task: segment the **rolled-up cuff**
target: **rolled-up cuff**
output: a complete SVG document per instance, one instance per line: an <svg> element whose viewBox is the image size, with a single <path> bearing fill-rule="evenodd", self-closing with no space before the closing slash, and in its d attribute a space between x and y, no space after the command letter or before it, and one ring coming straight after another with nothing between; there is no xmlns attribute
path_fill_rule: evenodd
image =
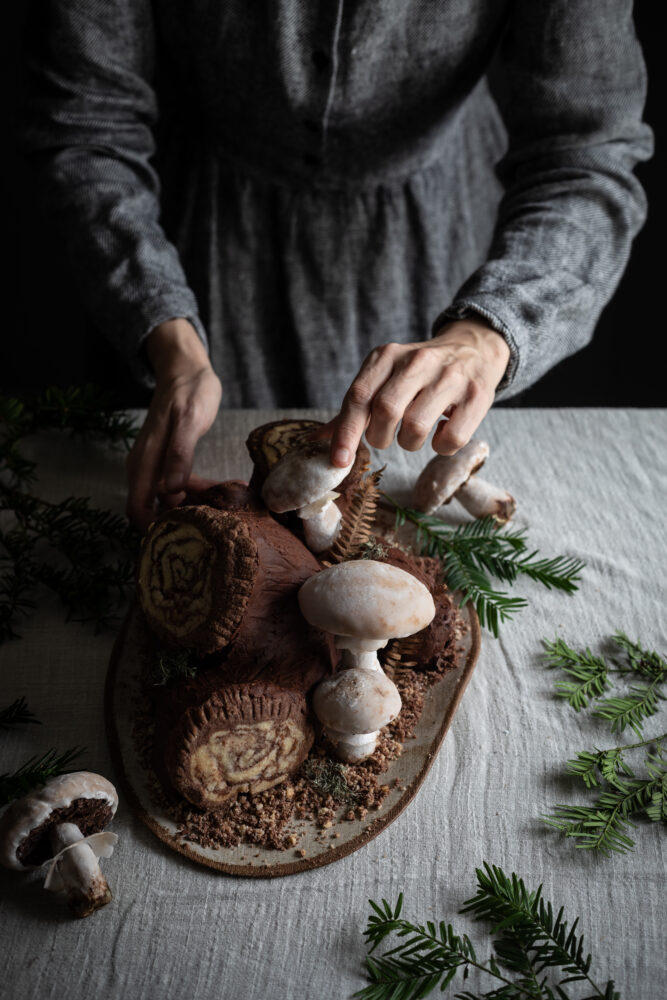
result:
<svg viewBox="0 0 667 1000"><path fill-rule="evenodd" d="M146 301L139 306L133 319L124 330L115 331L108 337L126 360L133 375L140 384L150 389L155 388L155 378L146 353L146 341L152 330L161 323L171 319L183 318L190 322L208 352L209 348L207 335L199 317L194 296L188 291L157 296Z"/></svg>
<svg viewBox="0 0 667 1000"><path fill-rule="evenodd" d="M520 351L510 323L499 314L497 299L493 296L482 295L473 297L456 299L449 307L439 314L432 326L431 335L435 336L446 322L474 317L476 315L483 317L495 331L501 335L507 344L510 351L510 358L504 375L496 389L496 398L506 398L518 392L520 388L512 389L520 364Z"/></svg>

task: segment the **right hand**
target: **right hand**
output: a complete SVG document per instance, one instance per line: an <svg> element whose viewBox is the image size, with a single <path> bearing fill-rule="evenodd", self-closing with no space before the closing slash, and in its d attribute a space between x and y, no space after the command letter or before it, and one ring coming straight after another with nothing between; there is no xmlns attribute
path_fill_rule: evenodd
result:
<svg viewBox="0 0 667 1000"><path fill-rule="evenodd" d="M155 373L156 387L145 421L127 458L128 493L127 514L130 521L144 531L156 516L158 504L167 507L176 506L183 498L187 489L197 485L197 479L191 475L196 444L212 425L217 414L222 394L221 384L211 365L205 348L191 324L186 319L173 319L160 324L151 331L147 341L147 354Z"/></svg>

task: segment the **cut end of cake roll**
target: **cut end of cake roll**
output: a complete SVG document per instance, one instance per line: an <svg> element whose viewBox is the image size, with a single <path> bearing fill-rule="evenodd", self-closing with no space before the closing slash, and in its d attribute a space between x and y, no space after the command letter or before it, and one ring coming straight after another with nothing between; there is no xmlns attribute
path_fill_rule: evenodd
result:
<svg viewBox="0 0 667 1000"><path fill-rule="evenodd" d="M258 562L257 547L244 520L232 514L201 505L174 509L153 522L143 542L138 567L138 594L150 627L165 641L207 653L222 649L230 642L244 614L257 572Z"/></svg>
<svg viewBox="0 0 667 1000"><path fill-rule="evenodd" d="M308 720L305 697L297 692L282 690L273 685L233 685L214 692L204 704L186 712L169 740L166 762L170 780L178 792L195 805L205 810L218 809L240 793L254 794L277 785L297 770L308 754L314 740L314 731Z"/></svg>

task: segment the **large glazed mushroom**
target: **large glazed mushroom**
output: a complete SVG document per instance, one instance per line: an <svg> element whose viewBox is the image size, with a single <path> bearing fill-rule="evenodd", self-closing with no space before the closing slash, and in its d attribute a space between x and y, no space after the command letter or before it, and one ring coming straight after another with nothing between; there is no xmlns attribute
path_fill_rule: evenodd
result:
<svg viewBox="0 0 667 1000"><path fill-rule="evenodd" d="M402 638L420 631L430 623L435 613L434 601L427 587L409 573L395 566L374 560L360 559L335 565L310 578L299 589L299 603L303 615L310 624L334 634L336 647L343 650L343 671L320 683L314 693L313 708L342 760L358 762L373 754L379 730L397 716L401 707L400 695L394 684L384 674L377 657L377 650L384 647L391 638Z"/></svg>
<svg viewBox="0 0 667 1000"><path fill-rule="evenodd" d="M427 514L433 514L441 505L447 504L454 496L476 519L491 515L501 524L510 520L516 509L516 502L509 493L494 486L476 474L488 457L489 447L486 442L473 439L453 456L436 455L424 468L415 485L412 498L412 507Z"/></svg>
<svg viewBox="0 0 667 1000"><path fill-rule="evenodd" d="M88 916L111 900L111 892L98 863L98 857L110 857L118 837L104 830L114 816L118 802L116 790L108 780L99 774L82 771L58 776L45 785L11 804L0 820L0 862L6 867L23 871L38 868L50 861L44 887L51 891L65 891L71 911L78 917Z"/></svg>
<svg viewBox="0 0 667 1000"><path fill-rule="evenodd" d="M304 522L304 534L307 546L314 552L322 552L331 547L338 534L342 514L334 502L340 494L333 491L349 474L354 462L343 468L334 467L329 460L330 443L326 441L307 441L290 451L277 461L265 479L262 489L262 496L268 508L276 514L294 510Z"/></svg>

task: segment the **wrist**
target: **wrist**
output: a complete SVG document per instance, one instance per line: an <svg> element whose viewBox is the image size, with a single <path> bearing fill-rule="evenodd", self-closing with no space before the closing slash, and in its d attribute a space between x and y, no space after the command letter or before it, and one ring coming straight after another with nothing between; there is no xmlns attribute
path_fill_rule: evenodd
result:
<svg viewBox="0 0 667 1000"><path fill-rule="evenodd" d="M494 328L484 317L478 315L460 320L453 320L444 324L432 339L451 344L464 344L476 348L489 361L501 370L501 379L504 374L510 359L510 349L503 335Z"/></svg>
<svg viewBox="0 0 667 1000"><path fill-rule="evenodd" d="M146 341L146 354L157 379L162 380L181 373L185 369L198 369L211 366L206 348L191 323L186 318L174 318L159 324L151 330Z"/></svg>

